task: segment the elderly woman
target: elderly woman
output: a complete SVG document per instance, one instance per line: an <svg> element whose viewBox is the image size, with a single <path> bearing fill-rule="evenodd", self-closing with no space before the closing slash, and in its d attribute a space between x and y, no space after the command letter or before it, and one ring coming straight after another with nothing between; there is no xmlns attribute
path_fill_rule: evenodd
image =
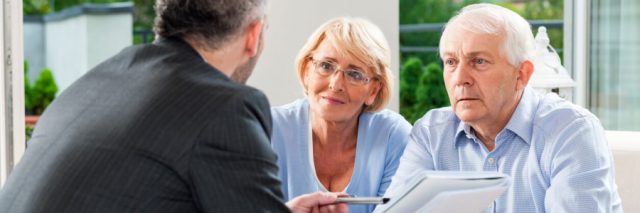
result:
<svg viewBox="0 0 640 213"><path fill-rule="evenodd" d="M297 72L306 97L289 104L272 108L273 120L273 128L272 145L279 157L278 162L280 168L279 175L282 181L285 200L316 191L344 192L351 195L360 197L371 196L383 196L398 166L399 160L409 136L411 125L399 114L383 108L389 100L392 75L389 70L390 56L388 45L381 30L369 21L358 18L336 18L327 22L314 32L300 52L297 59ZM375 206L371 205L350 205L350 212L371 212Z"/></svg>

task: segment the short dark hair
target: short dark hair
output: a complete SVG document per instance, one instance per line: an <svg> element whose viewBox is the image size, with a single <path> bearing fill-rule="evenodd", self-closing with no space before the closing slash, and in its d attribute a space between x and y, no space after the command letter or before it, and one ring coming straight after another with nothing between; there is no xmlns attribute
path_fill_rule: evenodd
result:
<svg viewBox="0 0 640 213"><path fill-rule="evenodd" d="M248 24L264 17L266 2L268 0L157 0L155 7L156 15L154 29L157 36L162 38L177 37L190 40L201 44L212 49L217 49L224 43L229 40Z"/></svg>

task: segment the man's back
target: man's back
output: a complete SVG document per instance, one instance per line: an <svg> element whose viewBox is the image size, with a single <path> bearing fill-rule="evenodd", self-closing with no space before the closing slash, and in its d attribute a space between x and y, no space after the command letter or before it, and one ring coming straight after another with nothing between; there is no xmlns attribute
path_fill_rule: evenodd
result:
<svg viewBox="0 0 640 213"><path fill-rule="evenodd" d="M165 39L153 45L129 48L93 69L61 94L45 113L39 122L25 154L0 193L0 212L174 212L219 211L223 212L275 210L287 211L281 200L280 183L277 178L276 157L268 145L271 121L267 100L259 91L235 83L211 67L187 44L177 39Z"/></svg>

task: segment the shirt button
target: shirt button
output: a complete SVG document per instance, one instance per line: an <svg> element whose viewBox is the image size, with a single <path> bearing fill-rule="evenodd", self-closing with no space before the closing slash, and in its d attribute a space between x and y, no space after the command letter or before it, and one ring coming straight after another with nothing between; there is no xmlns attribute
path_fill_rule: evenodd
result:
<svg viewBox="0 0 640 213"><path fill-rule="evenodd" d="M494 164L495 160L494 158L488 158L487 160L488 164Z"/></svg>

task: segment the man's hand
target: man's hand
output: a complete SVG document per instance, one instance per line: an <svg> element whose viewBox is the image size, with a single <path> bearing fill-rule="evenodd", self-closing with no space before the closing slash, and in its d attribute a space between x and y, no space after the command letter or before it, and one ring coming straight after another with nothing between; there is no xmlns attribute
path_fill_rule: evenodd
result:
<svg viewBox="0 0 640 213"><path fill-rule="evenodd" d="M339 204L334 204L339 195L345 195L342 193L335 193L318 192L314 193L302 195L293 199L286 203L286 204L293 213L307 213L314 212L312 213L329 212L348 212L348 208L347 204L343 203Z"/></svg>

